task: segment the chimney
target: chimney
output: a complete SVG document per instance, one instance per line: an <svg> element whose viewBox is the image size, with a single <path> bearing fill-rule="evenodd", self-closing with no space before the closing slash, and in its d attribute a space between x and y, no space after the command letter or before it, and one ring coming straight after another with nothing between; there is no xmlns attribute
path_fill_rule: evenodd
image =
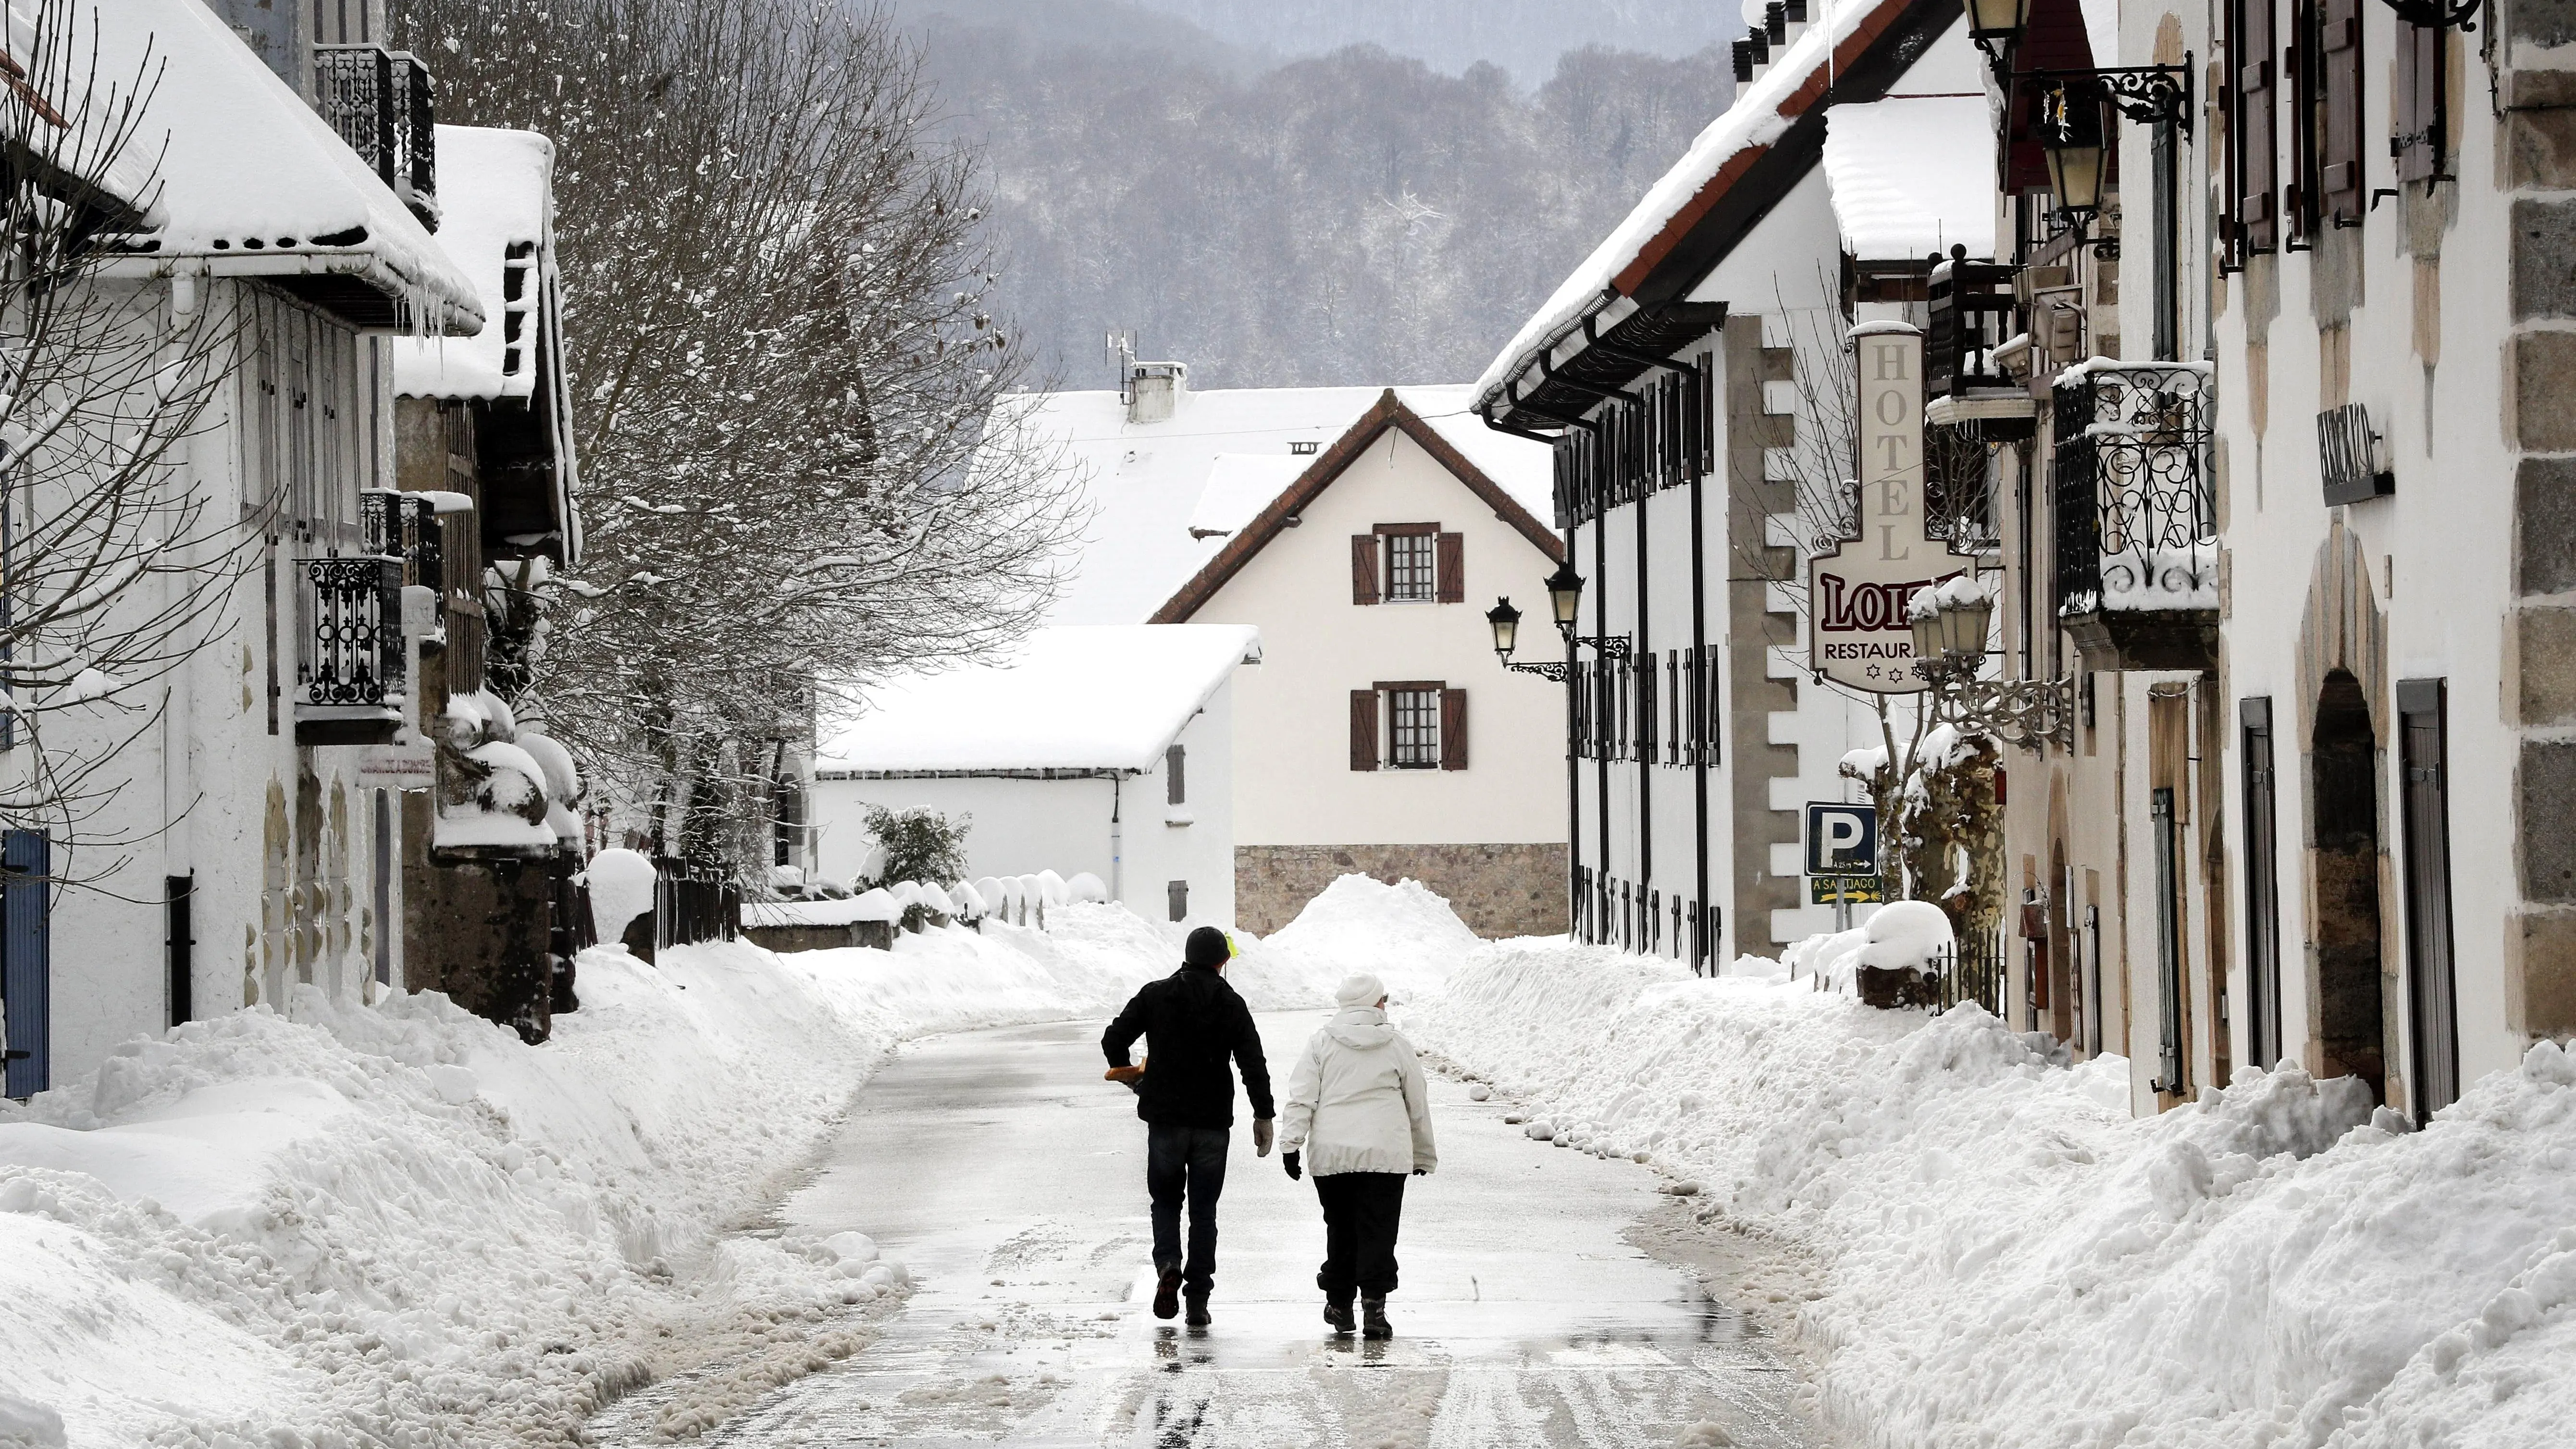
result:
<svg viewBox="0 0 2576 1449"><path fill-rule="evenodd" d="M1135 362L1130 364L1127 389L1128 423L1139 424L1167 421L1174 417L1187 390L1187 370L1185 364L1175 361Z"/></svg>

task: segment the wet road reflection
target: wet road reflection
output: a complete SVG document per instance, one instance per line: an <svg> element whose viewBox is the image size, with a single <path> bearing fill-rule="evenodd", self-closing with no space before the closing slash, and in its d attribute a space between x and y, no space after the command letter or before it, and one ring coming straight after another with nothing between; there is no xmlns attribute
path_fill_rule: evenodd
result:
<svg viewBox="0 0 2576 1449"><path fill-rule="evenodd" d="M1434 1078L1441 1170L1408 1186L1393 1342L1331 1337L1312 1281L1323 1234L1311 1189L1254 1154L1240 1129L1225 1189L1214 1328L1196 1331L1152 1319L1141 1128L1128 1093L1098 1083L1097 1027L1075 1024L965 1034L915 1045L874 1080L813 1181L783 1206L797 1231L866 1230L909 1261L922 1286L882 1339L845 1363L785 1386L702 1442L743 1449L795 1446L914 1449L974 1444L1075 1449L1355 1445L1373 1449L1514 1449L1518 1446L1740 1445L1753 1449L1813 1449L1811 1432L1791 1407L1792 1376L1728 1305L1622 1239L1655 1200L1647 1170L1532 1141L1501 1122L1502 1108ZM593 1425L601 1443L642 1443L656 1403L689 1392L685 1379L646 1391ZM1321 1015L1264 1017L1266 1047L1283 1072Z"/></svg>

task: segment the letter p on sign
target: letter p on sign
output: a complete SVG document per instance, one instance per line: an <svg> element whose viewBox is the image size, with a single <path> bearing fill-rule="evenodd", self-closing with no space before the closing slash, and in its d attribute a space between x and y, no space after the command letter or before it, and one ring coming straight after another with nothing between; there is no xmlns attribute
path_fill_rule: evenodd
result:
<svg viewBox="0 0 2576 1449"><path fill-rule="evenodd" d="M1873 805L1832 802L1810 802L1806 807L1806 868L1809 875L1865 877L1877 874L1875 855L1877 827L1876 809Z"/></svg>

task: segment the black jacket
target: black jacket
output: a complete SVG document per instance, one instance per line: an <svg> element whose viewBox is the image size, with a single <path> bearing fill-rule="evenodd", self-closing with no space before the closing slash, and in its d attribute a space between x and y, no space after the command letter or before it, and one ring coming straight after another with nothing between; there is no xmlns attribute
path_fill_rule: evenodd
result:
<svg viewBox="0 0 2576 1449"><path fill-rule="evenodd" d="M1112 1068L1130 1065L1130 1049L1141 1035L1147 1039L1147 1065L1139 1088L1138 1116L1151 1124L1225 1129L1233 1123L1233 1077L1227 1059L1239 1066L1255 1118L1266 1119L1276 1116L1268 1071L1253 1019L1245 1003L1213 968L1186 965L1170 976L1144 985L1106 1030L1101 1044Z"/></svg>

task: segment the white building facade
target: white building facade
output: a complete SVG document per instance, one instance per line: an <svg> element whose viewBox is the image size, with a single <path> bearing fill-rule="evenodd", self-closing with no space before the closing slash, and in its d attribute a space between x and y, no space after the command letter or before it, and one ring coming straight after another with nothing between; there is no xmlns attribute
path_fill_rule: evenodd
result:
<svg viewBox="0 0 2576 1449"><path fill-rule="evenodd" d="M1236 680L1266 668L1259 631L1235 626L1048 626L1003 658L946 672L887 681L866 690L855 715L823 729L807 804L821 879L847 887L858 877L874 840L865 825L868 809L927 809L968 825L966 878L1093 874L1117 900L1149 920L1224 925L1234 922Z"/></svg>
<svg viewBox="0 0 2576 1449"><path fill-rule="evenodd" d="M1260 628L1265 664L1241 683L1235 736L1236 918L1252 931L1273 931L1344 873L1424 881L1481 933L1498 937L1564 930L1567 784L1562 691L1499 667L1485 610L1506 594L1536 600L1563 547L1545 525L1390 390L1296 473L1154 617L1160 622L1227 623ZM1557 641L1536 627L1524 659L1554 660Z"/></svg>
<svg viewBox="0 0 2576 1449"><path fill-rule="evenodd" d="M194 651L142 687L110 693L90 716L58 715L42 748L68 758L126 737L82 809L11 822L8 1094L22 1096L94 1068L117 1043L189 1018L254 1005L281 1007L306 988L349 1001L386 988L399 961L395 783L369 774L367 753L402 730L406 683L400 600L408 565L398 519L367 497L394 484L389 336L480 327L475 290L440 251L421 218L435 213L434 176L423 155L361 158L314 106L336 102L318 75L355 54L399 77L390 105L408 135L411 87L428 84L412 58L299 41L292 68L320 92L294 90L198 0L139 0L79 14L76 53L96 42L100 76L156 74L133 154L156 159L153 212L124 235L96 285L161 305L140 309L177 338L202 317L229 339L221 379L170 465L216 529L197 548L192 568L233 579Z"/></svg>
<svg viewBox="0 0 2576 1449"><path fill-rule="evenodd" d="M1578 769L1576 932L1712 970L1740 953L1768 954L1835 923L1826 883L1802 875L1802 807L1861 798L1839 767L1848 753L1912 734L1912 697L1896 695L1883 728L1876 697L1827 685L1810 671L1804 594L1809 557L1832 542L1847 470L1845 329L1867 319L1921 320L1931 257L1944 244L1989 249L1980 164L1959 165L1985 134L1972 53L1955 30L1959 7L1922 2L1850 6L1818 26L1793 5L1737 49L1737 99L1499 355L1476 387L1475 406L1493 427L1554 441L1557 514L1583 582L1569 710ZM1990 522L1980 506L1953 507L1947 541L1974 557L1991 549Z"/></svg>
<svg viewBox="0 0 2576 1449"><path fill-rule="evenodd" d="M1257 932L1276 930L1341 873L1418 879L1448 898L1474 930L1495 937L1565 929L1567 800L1562 693L1499 669L1483 614L1505 593L1532 604L1555 563L1547 450L1482 426L1464 386L1193 390L1183 363L1127 361L1119 391L1058 393L1031 400L1015 424L1062 449L1097 514L1053 617L1065 623L1228 622L1260 628L1267 664L1244 679L1235 717L1236 921ZM1553 657L1536 627L1524 659Z"/></svg>

